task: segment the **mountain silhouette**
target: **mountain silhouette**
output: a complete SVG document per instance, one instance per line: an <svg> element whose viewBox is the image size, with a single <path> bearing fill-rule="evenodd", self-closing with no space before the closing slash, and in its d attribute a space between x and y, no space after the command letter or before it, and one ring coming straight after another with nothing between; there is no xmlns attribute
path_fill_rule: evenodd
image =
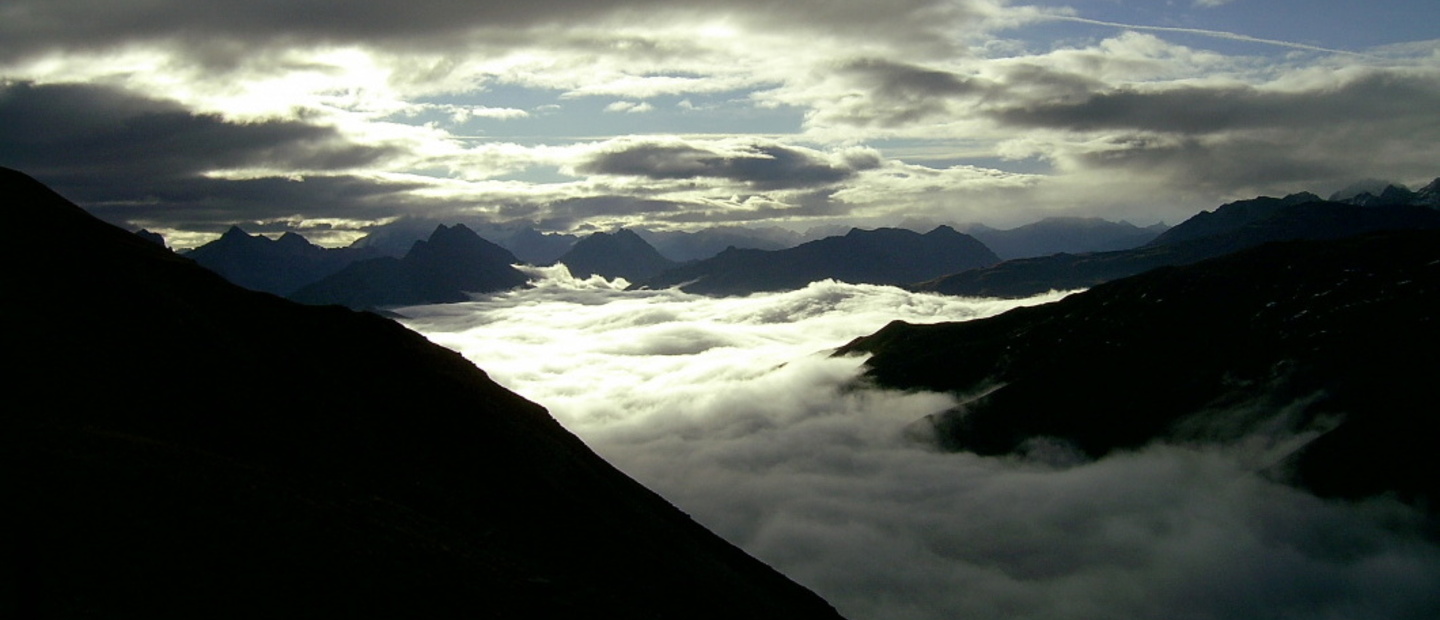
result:
<svg viewBox="0 0 1440 620"><path fill-rule="evenodd" d="M837 618L835 612L817 597L718 538L599 458L537 406L497 385L460 356L380 316L332 306L309 307L235 286L194 262L96 219L21 173L0 169L12 225L29 232L4 244L4 349L9 404L0 416L0 494L6 505L0 537L0 617L207 618L308 617L393 618Z"/></svg>
<svg viewBox="0 0 1440 620"><path fill-rule="evenodd" d="M1272 472L1322 494L1355 497L1388 492L1434 508L1440 492L1440 455L1432 448L1440 421L1430 385L1440 371L1440 326L1433 309L1440 306L1440 231L1401 231L1335 240L1274 243L1183 267L1168 267L1103 284L1055 303L1018 309L990 319L931 325L892 324L843 348L842 352L869 353L868 376L886 387L953 392L968 399L959 409L931 417L926 424L942 447L986 454L1024 453L1038 445L1059 440L1091 458L1160 441L1219 445L1261 435L1281 446L1306 432L1319 433L1314 440L1276 455Z"/></svg>
<svg viewBox="0 0 1440 620"><path fill-rule="evenodd" d="M637 233L668 259L679 262L701 260L713 257L730 247L746 249L777 250L793 247L802 242L798 233L777 227L753 228L737 226L722 226L690 231L666 231L638 230Z"/></svg>
<svg viewBox="0 0 1440 620"><path fill-rule="evenodd" d="M416 241L404 258L383 257L353 263L336 273L304 287L290 295L291 299L309 304L336 304L358 309L406 305L455 302L469 300L469 293L483 293L524 286L529 279L512 265L519 262L511 252L480 237L462 224L451 226L439 225L427 240Z"/></svg>
<svg viewBox="0 0 1440 620"><path fill-rule="evenodd" d="M1122 250L1144 245L1166 230L1163 224L1142 228L1126 222L1113 222L1098 218L1076 217L1051 217L1004 231L979 225L969 228L966 232L978 239L1003 259L1025 258L1052 254Z"/></svg>
<svg viewBox="0 0 1440 620"><path fill-rule="evenodd" d="M284 295L339 271L353 262L381 256L377 250L361 248L323 248L311 243L299 234L287 232L275 240L259 235L250 235L237 226L232 226L219 238L183 254L201 265L221 275L231 282L250 289Z"/></svg>
<svg viewBox="0 0 1440 620"><path fill-rule="evenodd" d="M792 248L773 251L731 248L712 258L675 268L642 283L648 289L676 286L688 292L712 295L736 295L756 292L799 289L814 281L832 279L853 283L897 285L931 279L943 274L994 264L1000 259L979 241L946 225L924 234L902 229L851 230L848 234L808 242Z"/></svg>
<svg viewBox="0 0 1440 620"><path fill-rule="evenodd" d="M1023 297L1051 291L1083 288L1165 266L1189 264L1273 241L1305 239L1334 239L1383 230L1420 230L1440 228L1440 211L1422 206L1395 206L1375 208L1318 200L1313 194L1299 194L1280 199L1267 197L1227 204L1212 212L1202 212L1165 232L1145 246L1121 251L1068 254L1005 261L991 267L951 274L913 286L917 290L968 296Z"/></svg>
<svg viewBox="0 0 1440 620"><path fill-rule="evenodd" d="M677 264L663 256L653 247L633 231L621 229L613 233L596 232L578 241L557 262L565 264L572 275L578 278L586 278L592 275L600 275L608 279L621 278L634 282L653 277Z"/></svg>

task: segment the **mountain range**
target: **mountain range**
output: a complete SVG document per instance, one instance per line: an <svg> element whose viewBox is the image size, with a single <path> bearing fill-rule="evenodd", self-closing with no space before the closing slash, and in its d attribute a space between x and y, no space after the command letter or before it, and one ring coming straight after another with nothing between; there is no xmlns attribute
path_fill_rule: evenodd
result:
<svg viewBox="0 0 1440 620"><path fill-rule="evenodd" d="M351 263L338 272L303 287L291 294L290 298L307 304L338 304L357 309L466 301L470 294L503 290L525 285L529 278L513 266L519 261L511 252L480 237L462 224L452 226L439 225L427 240L417 241L403 258L383 257Z"/></svg>
<svg viewBox="0 0 1440 620"><path fill-rule="evenodd" d="M1006 261L990 267L952 274L913 286L917 290L968 296L1022 297L1057 290L1079 289L1164 266L1184 265L1274 241L1301 239L1331 239L1384 230L1440 228L1440 212L1422 203L1368 207L1322 200L1313 194L1303 193L1280 198L1263 197L1225 204L1213 211L1204 211L1165 231L1146 245L1128 250L1055 255Z"/></svg>
<svg viewBox="0 0 1440 620"><path fill-rule="evenodd" d="M221 275L231 282L250 289L284 295L292 293L304 286L336 273L353 262L383 256L377 249L363 247L325 248L312 244L299 234L288 232L273 240L260 235L250 235L237 226L233 226L218 239L183 254L205 267Z"/></svg>
<svg viewBox="0 0 1440 620"><path fill-rule="evenodd" d="M904 284L998 263L1000 259L979 241L946 225L923 234L903 229L851 230L848 234L809 242L788 249L771 251L731 248L712 258L678 267L637 285L651 289L675 286L687 292L711 295L734 295L801 288L811 282L830 278L852 283L871 284Z"/></svg>
<svg viewBox="0 0 1440 620"><path fill-rule="evenodd" d="M1142 228L1126 222L1113 222L1097 218L1075 217L1052 217L1010 229L1001 230L978 224L965 227L963 231L978 239L1004 260L1067 253L1124 250L1144 245L1166 230L1167 226L1160 224Z"/></svg>
<svg viewBox="0 0 1440 620"><path fill-rule="evenodd" d="M4 244L3 348L10 405L0 417L0 495L6 503L0 537L0 617L207 618L306 617L397 618L838 618L824 601L700 527L677 509L604 462L539 407L499 386L466 360L387 319L334 306L303 306L270 294L246 290L140 236L106 225L22 173L0 168L0 183L14 227L48 234L16 235ZM410 252L420 262L466 231L449 228Z"/></svg>
<svg viewBox="0 0 1440 620"><path fill-rule="evenodd" d="M652 246L633 231L621 229L613 233L597 232L577 241L557 262L565 264L572 275L578 278L586 278L592 275L600 275L608 279L623 278L633 282L648 279L676 266L675 262L664 257Z"/></svg>
<svg viewBox="0 0 1440 620"><path fill-rule="evenodd" d="M952 392L962 398L961 406L920 422L916 434L947 449L987 454L1056 455L1085 459L1160 442L1254 448L1261 465L1271 474L1324 495L1356 498L1388 492L1440 514L1440 455L1433 448L1440 422L1430 383L1440 372L1440 324L1433 312L1440 304L1440 231L1393 231L1335 240L1277 242L1189 265L1161 268L1096 286L1055 303L1018 309L990 319L928 325L895 323L843 347L839 352L869 354L867 376L884 387Z"/></svg>

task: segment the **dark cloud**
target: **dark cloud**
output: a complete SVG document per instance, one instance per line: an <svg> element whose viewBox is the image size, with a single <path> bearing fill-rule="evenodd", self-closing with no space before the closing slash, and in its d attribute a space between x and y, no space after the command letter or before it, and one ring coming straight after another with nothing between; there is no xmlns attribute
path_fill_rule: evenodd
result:
<svg viewBox="0 0 1440 620"><path fill-rule="evenodd" d="M856 126L892 128L940 119L956 114L956 104L975 100L995 88L988 80L884 59L868 58L846 62L835 69L835 76L860 97L853 105L845 105L824 115L824 121Z"/></svg>
<svg viewBox="0 0 1440 620"><path fill-rule="evenodd" d="M139 3L102 0L10 0L0 11L0 61L55 50L103 50L128 43L149 42L184 45L219 60L237 60L255 52L254 44L311 45L359 43L411 48L440 48L483 29L503 33L555 25L592 24L605 17L649 18L661 12L714 12L716 4L667 0L540 0L529 2L451 2L444 0L415 0L399 3L382 0L360 0L339 5L327 0L215 0L202 3L162 0ZM829 33L889 35L943 48L947 45L940 33L923 34L926 26L967 16L967 4L924 0L899 0L881 5L861 0L799 0L779 4L767 0L732 0L720 7L723 14L764 27L780 22L791 28L806 27Z"/></svg>
<svg viewBox="0 0 1440 620"><path fill-rule="evenodd" d="M1440 128L1433 111L1440 108L1440 83L1433 75L1375 71L1344 82L1283 91L1242 86L1190 86L1120 89L1028 105L993 105L987 113L1004 125L1022 130L1039 129L1065 132L1073 140L1051 149L1046 155L1066 171L1118 175L1162 184L1173 192L1241 198L1259 194L1337 188L1337 180L1369 176L1410 179L1433 179L1440 156Z"/></svg>
<svg viewBox="0 0 1440 620"><path fill-rule="evenodd" d="M501 216L506 219L526 219L534 221L542 228L560 230L570 229L591 218L622 218L634 216L662 217L682 211L685 207L678 202L617 195L603 195L572 198L552 202L536 207L502 210Z"/></svg>
<svg viewBox="0 0 1440 620"><path fill-rule="evenodd" d="M347 170L373 164L395 153L390 149L350 144L332 128L285 119L234 124L216 115L193 113L172 102L148 98L101 86L65 84L45 85L17 82L0 86L0 165L23 170L112 221L172 222L189 221L210 230L230 222L247 221L305 213L309 217L363 217L367 202L411 187L405 184L375 182L343 173ZM208 177L205 173L250 167L318 172L303 182L274 178L231 180Z"/></svg>
<svg viewBox="0 0 1440 620"><path fill-rule="evenodd" d="M277 120L243 123L228 122L218 115L193 113L172 102L152 99L101 86L68 84L42 86L18 81L0 87L0 161L40 176L99 175L121 180L181 178L210 171L259 165L299 170L343 169L371 164L393 154L394 150L347 143L334 129L291 120Z"/></svg>
<svg viewBox="0 0 1440 620"><path fill-rule="evenodd" d="M687 145L657 144L644 143L627 146L619 150L601 153L576 168L580 171L591 174L638 176L659 180L713 178L741 182L762 190L791 189L830 185L851 178L859 171L879 167L879 156L862 154L846 158L838 165L815 153L775 144L754 144L739 154L725 153Z"/></svg>
<svg viewBox="0 0 1440 620"><path fill-rule="evenodd" d="M1336 87L1325 86L1296 91L1263 90L1247 86L1181 86L1146 90L1127 88L1089 95L1082 100L1047 102L1024 106L999 108L991 113L995 119L1012 126L1083 131L1112 130L1136 130L1186 134L1197 134L1258 129L1296 129L1308 131L1334 131L1360 122L1369 125L1407 119L1433 121L1434 110L1440 109L1440 84L1397 74L1375 73Z"/></svg>
<svg viewBox="0 0 1440 620"><path fill-rule="evenodd" d="M326 175L295 178L216 179L200 177L174 178L151 184L113 185L101 180L81 179L65 187L63 193L86 207L88 211L108 221L153 226L162 225L189 231L222 232L232 224L292 218L364 221L381 219L413 211L439 211L444 201L416 199L407 193L421 186L411 183L382 182L367 178L348 175ZM254 231L291 229L255 228Z"/></svg>

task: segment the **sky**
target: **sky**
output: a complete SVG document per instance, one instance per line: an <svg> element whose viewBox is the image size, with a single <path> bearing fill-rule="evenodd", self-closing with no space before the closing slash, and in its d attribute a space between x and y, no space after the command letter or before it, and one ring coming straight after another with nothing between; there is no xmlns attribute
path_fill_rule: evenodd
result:
<svg viewBox="0 0 1440 620"><path fill-rule="evenodd" d="M977 222L1004 228L1055 215L1097 216L1144 225L1180 220L1230 200L1308 190L1324 194L1362 179L1382 179L1417 187L1440 175L1440 42L1433 28L1433 0L1090 0L1063 2L1012 0L705 0L536 0L525 2L250 0L8 0L0 5L0 164L30 173L108 221L162 232L176 247L193 247L238 224L255 233L294 231L325 245L342 245L396 219L526 223L545 231L581 232L629 226L685 230L717 225L807 227Z"/></svg>
<svg viewBox="0 0 1440 620"><path fill-rule="evenodd" d="M1153 446L1088 462L1057 445L1016 459L931 450L914 422L956 403L949 394L881 392L857 381L862 359L830 357L831 349L897 318L917 322L976 319L1059 298L1063 292L1024 300L982 300L913 293L890 287L820 281L798 291L725 298L698 297L675 290L623 291L623 283L569 278L563 267L530 270L538 286L478 298L474 302L405 308L406 325L464 354L502 384L541 404L602 456L726 539L826 598L850 620L950 620L954 618L1224 620L1257 618L1430 619L1440 612L1440 548L1422 536L1419 513L1392 500L1329 502L1255 474L1293 444L1267 435L1220 447Z"/></svg>

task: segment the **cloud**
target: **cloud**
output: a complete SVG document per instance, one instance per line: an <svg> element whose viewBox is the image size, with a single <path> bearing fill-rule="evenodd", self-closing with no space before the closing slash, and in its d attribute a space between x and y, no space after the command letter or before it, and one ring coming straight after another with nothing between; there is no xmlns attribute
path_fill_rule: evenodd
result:
<svg viewBox="0 0 1440 620"><path fill-rule="evenodd" d="M711 3L646 0L549 0L521 3L478 3L461 6L439 0L415 0L401 4L371 0L349 3L343 12L323 0L302 0L258 6L236 0L217 0L200 7L176 0L161 0L140 5L89 0L14 0L0 14L0 39L10 42L0 59L60 50L88 49L97 51L139 42L182 45L215 59L235 60L259 46L305 43L336 46L363 42L405 49L447 47L481 34L507 39L536 32L595 24L609 27L703 16L702 23L722 18L752 26L779 25L825 32L867 30L872 36L921 37L920 32L934 32L928 25L965 19L994 8L990 1L976 0L955 3L932 0L902 0L881 6L855 0L775 3L758 0L732 0L719 7ZM944 40L935 35L932 44Z"/></svg>
<svg viewBox="0 0 1440 620"><path fill-rule="evenodd" d="M1055 9L991 0L837 0L695 2L546 0L526 4L355 1L341 11L315 0L265 6L220 0L201 9L171 0L137 3L84 0L13 0L0 9L0 79L32 105L16 119L39 118L55 135L24 134L24 122L10 123L5 143L8 160L112 218L130 208L149 227L196 234L237 221L318 218L341 224L341 196L359 191L353 233L384 217L518 218L568 227L651 226L693 228L717 222L791 226L851 223L894 225L908 217L1009 226L1054 214L1172 222L1230 199L1310 189L1324 193L1358 177L1428 182L1438 143L1426 110L1435 107L1434 43L1369 49L1370 56L1302 53L1294 47L1265 45L1268 56L1229 55L1167 41L1197 34L1183 29L1140 30L1099 22L1123 32L1096 41L1093 21L1055 21ZM183 204L155 202L173 179L187 192L238 190L289 202L261 204L219 195ZM58 103L43 117L37 92ZM276 182L303 176L307 186Z"/></svg>
<svg viewBox="0 0 1440 620"><path fill-rule="evenodd" d="M0 84L0 162L36 176L108 220L174 224L177 220L219 231L236 221L258 221L280 217L345 218L355 220L374 219L389 215L366 209L367 202L413 188L413 184L373 179L353 173L397 154L393 148L351 143L332 128L290 119L235 123L213 114L195 114L170 101L143 97L103 86L71 84L40 85L23 82ZM222 178L227 171L240 178Z"/></svg>
<svg viewBox="0 0 1440 620"><path fill-rule="evenodd" d="M723 145L699 146L676 142L622 142L615 148L599 152L576 168L582 173L595 174L637 176L660 180L711 178L739 182L761 190L790 189L830 185L852 178L857 172L878 167L881 163L879 155L871 151L852 150L833 158L815 151L771 143L750 143L727 148Z"/></svg>
<svg viewBox="0 0 1440 620"><path fill-rule="evenodd" d="M725 299L700 298L675 291L624 292L599 277L578 282L557 268L534 271L537 287L458 304L403 309L412 328L469 356L499 381L542 404L606 458L728 539L826 597L851 619L927 620L958 617L1219 619L1291 617L1430 618L1440 609L1440 549L1421 535L1418 514L1392 501L1329 502L1266 480L1247 467L1247 456L1216 449L1161 446L1061 467L1043 462L938 453L913 440L912 422L954 402L942 394L876 392L854 384L860 359L827 357L824 351L896 318L914 321L961 320L995 314L1017 303L911 294L889 287L818 283L800 291Z"/></svg>
<svg viewBox="0 0 1440 620"><path fill-rule="evenodd" d="M1126 130L1190 134L1267 129L1314 131L1318 127L1332 130L1359 122L1369 124L1399 118L1417 120L1428 115L1440 101L1440 84L1397 73L1372 72L1337 83L1320 84L1298 90L1264 89L1246 85L1181 85L1155 88L1125 87L1091 94L1082 100L1039 103L1023 107L1001 108L993 113L997 120L1012 126L1053 128L1073 131Z"/></svg>
<svg viewBox="0 0 1440 620"><path fill-rule="evenodd" d="M232 123L215 114L194 114L172 102L153 99L102 86L74 84L39 85L12 81L0 87L0 159L42 175L108 173L115 178L193 175L220 169L263 167L295 172L347 170L369 165L395 153L391 149L347 143L334 129L293 120Z"/></svg>
<svg viewBox="0 0 1440 620"><path fill-rule="evenodd" d="M649 112L654 110L654 106L647 102L617 101L606 106L605 111L609 112L626 113L642 113Z"/></svg>

